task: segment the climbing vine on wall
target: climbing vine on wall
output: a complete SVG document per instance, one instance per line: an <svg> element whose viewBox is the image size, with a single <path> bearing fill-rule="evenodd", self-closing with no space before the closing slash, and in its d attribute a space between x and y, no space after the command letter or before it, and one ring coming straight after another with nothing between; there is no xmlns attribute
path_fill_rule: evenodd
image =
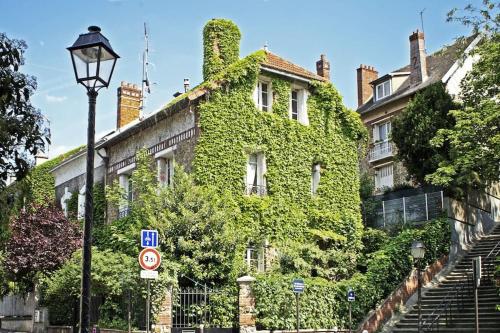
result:
<svg viewBox="0 0 500 333"><path fill-rule="evenodd" d="M248 230L248 237L254 240L268 239L276 246L285 248L287 243L301 244L305 241L315 242L308 229L329 230L345 237L346 241L334 244L339 249L356 253L361 247L360 237L362 228L359 210L357 148L359 139L366 135L358 115L344 107L340 96L331 83L323 82L312 82L307 103L309 126L302 125L288 116L291 82L280 76L272 76L273 97L272 112L263 112L257 109L252 97L260 70L260 65L265 59L265 51L259 51L232 64L203 85L213 88L220 87L211 92L210 99L200 106L200 125L202 134L196 147L194 166L196 180L202 184L211 184L233 193L238 199L245 215L243 230ZM248 153L261 152L265 155L267 168L266 177L268 197L243 196L245 186L244 182ZM316 196L311 196L311 172L314 162L322 165L320 184Z"/></svg>

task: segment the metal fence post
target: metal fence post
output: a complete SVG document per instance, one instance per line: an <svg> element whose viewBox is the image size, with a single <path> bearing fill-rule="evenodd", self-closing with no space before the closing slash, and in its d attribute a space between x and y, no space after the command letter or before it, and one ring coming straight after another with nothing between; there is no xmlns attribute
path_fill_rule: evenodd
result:
<svg viewBox="0 0 500 333"><path fill-rule="evenodd" d="M383 223L385 229L386 224L385 209L385 201L382 201L383 215Z"/></svg>
<svg viewBox="0 0 500 333"><path fill-rule="evenodd" d="M426 192L425 194L425 203L426 217L426 221L430 220L429 219L429 215L428 202L428 197Z"/></svg>
<svg viewBox="0 0 500 333"><path fill-rule="evenodd" d="M401 198L403 199L403 219L405 225L406 223L406 206L405 197Z"/></svg>

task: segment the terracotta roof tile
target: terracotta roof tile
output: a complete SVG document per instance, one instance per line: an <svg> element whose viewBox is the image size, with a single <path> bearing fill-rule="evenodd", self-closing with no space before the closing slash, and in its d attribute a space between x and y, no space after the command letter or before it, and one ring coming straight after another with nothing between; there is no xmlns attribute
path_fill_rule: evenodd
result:
<svg viewBox="0 0 500 333"><path fill-rule="evenodd" d="M323 77L309 71L273 53L266 51L266 55L267 57L266 61L261 66L266 67L279 70L309 79L323 81L327 80Z"/></svg>

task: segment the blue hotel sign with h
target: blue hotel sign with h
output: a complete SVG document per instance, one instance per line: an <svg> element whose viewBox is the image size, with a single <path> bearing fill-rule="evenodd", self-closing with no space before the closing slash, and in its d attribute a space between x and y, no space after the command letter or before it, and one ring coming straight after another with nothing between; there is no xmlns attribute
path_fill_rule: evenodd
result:
<svg viewBox="0 0 500 333"><path fill-rule="evenodd" d="M158 231L156 230L141 230L141 247L146 248L154 248L158 247Z"/></svg>

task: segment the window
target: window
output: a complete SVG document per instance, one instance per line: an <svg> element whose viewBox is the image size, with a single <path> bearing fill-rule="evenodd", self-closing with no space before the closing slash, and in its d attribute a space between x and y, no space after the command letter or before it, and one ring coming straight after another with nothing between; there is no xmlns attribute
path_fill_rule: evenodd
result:
<svg viewBox="0 0 500 333"><path fill-rule="evenodd" d="M391 129L391 122L389 121L390 122L379 123L381 124L376 124L373 128L373 141L375 142L384 141L382 142L389 141L389 140Z"/></svg>
<svg viewBox="0 0 500 333"><path fill-rule="evenodd" d="M265 247L263 247L257 248L252 245L249 245L246 250L245 255L245 262L248 268L257 272L265 272L266 269L265 264Z"/></svg>
<svg viewBox="0 0 500 333"><path fill-rule="evenodd" d="M170 158L158 158L157 161L158 181L161 187L162 186L171 186L173 182L174 164L173 157L168 157Z"/></svg>
<svg viewBox="0 0 500 333"><path fill-rule="evenodd" d="M259 81L256 89L254 93L254 99L259 109L263 111L270 111L271 106L272 96L271 86L269 82Z"/></svg>
<svg viewBox="0 0 500 333"><path fill-rule="evenodd" d="M320 180L320 172L321 168L319 164L315 164L312 169L311 184L311 193L314 195L316 195Z"/></svg>
<svg viewBox="0 0 500 333"><path fill-rule="evenodd" d="M300 123L304 125L309 125L307 111L307 89L297 88L292 90L290 96L290 108L289 115L290 119L296 120Z"/></svg>
<svg viewBox="0 0 500 333"><path fill-rule="evenodd" d="M297 90L293 90L291 93L291 118L295 120L298 120L298 94Z"/></svg>
<svg viewBox="0 0 500 333"><path fill-rule="evenodd" d="M393 165L391 164L375 169L375 185L376 189L382 189L386 187L390 187L389 188L393 187Z"/></svg>
<svg viewBox="0 0 500 333"><path fill-rule="evenodd" d="M375 91L376 89L376 100L379 100L388 96L391 94L391 80L387 80L387 81L377 85Z"/></svg>
<svg viewBox="0 0 500 333"><path fill-rule="evenodd" d="M248 156L247 167L247 173L245 183L245 192L247 195L254 194L261 195L261 196L266 194L266 187L264 175L266 166L265 165L265 156L261 153L253 153Z"/></svg>
<svg viewBox="0 0 500 333"><path fill-rule="evenodd" d="M119 175L119 184L120 186L124 191L122 200L119 206L119 218L126 216L129 214L130 206L130 202L132 202L134 198L133 197L133 185L129 175L127 174L123 174Z"/></svg>

